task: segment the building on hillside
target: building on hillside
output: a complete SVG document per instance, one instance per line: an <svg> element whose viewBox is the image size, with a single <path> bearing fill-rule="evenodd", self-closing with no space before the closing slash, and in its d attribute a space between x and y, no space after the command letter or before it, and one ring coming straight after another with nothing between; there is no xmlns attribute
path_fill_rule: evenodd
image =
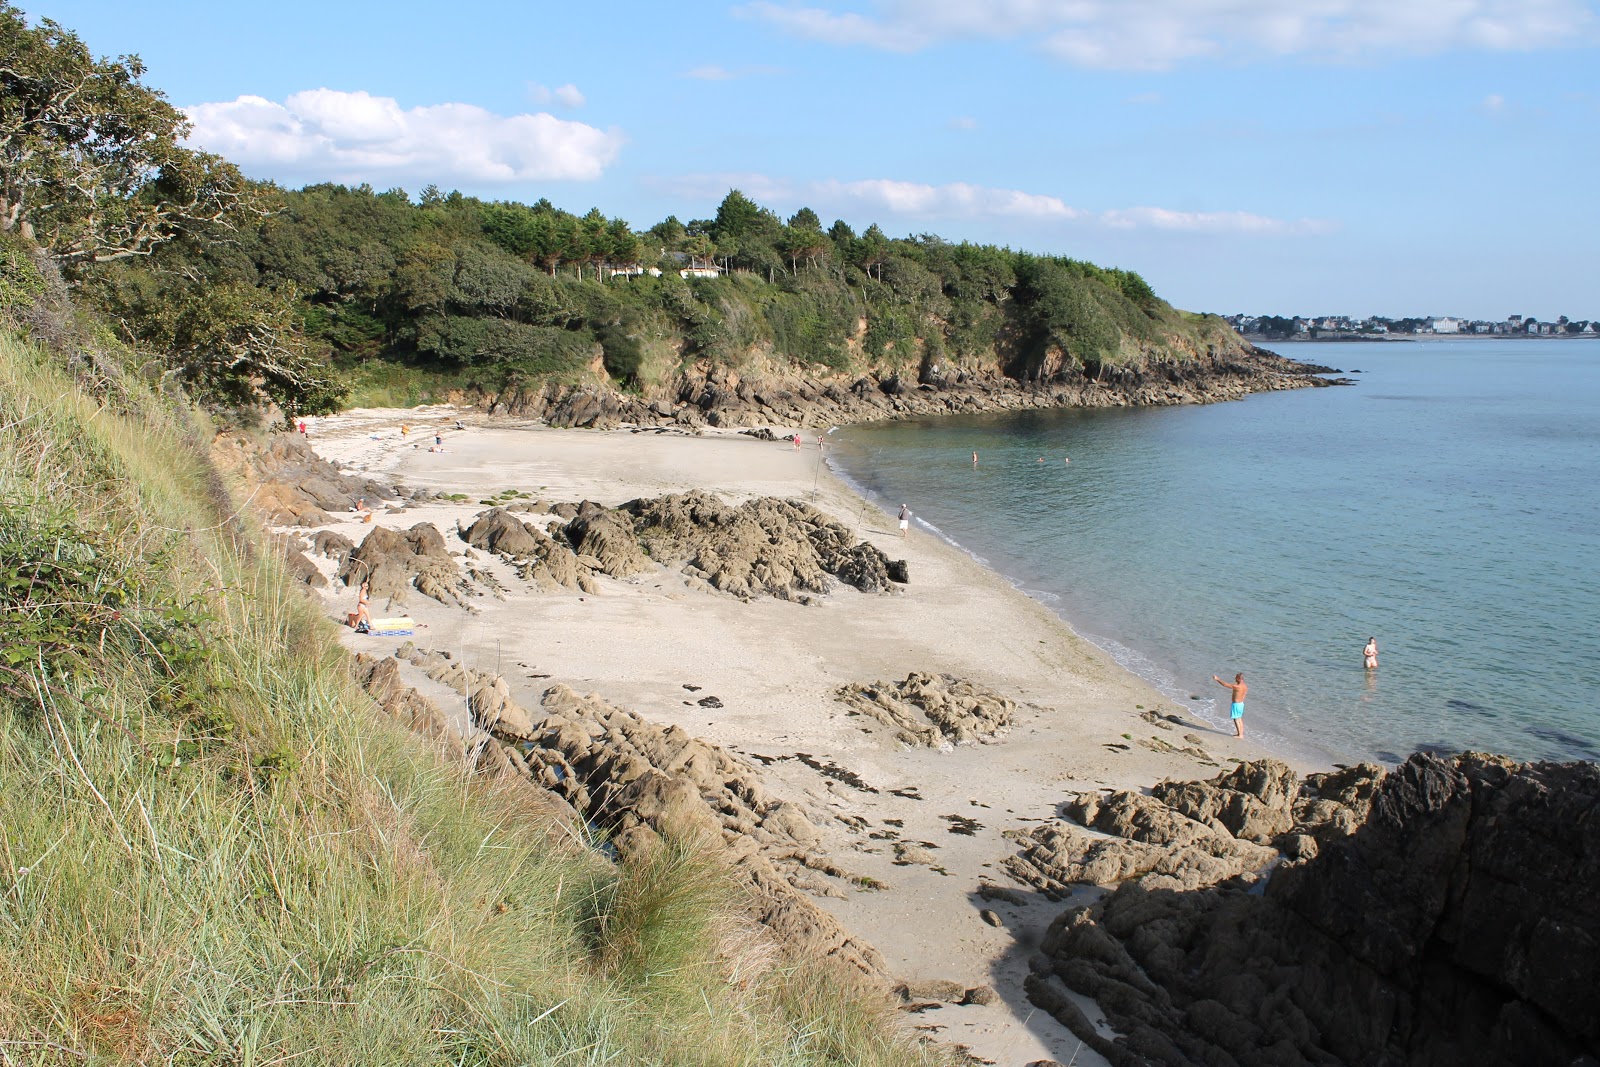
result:
<svg viewBox="0 0 1600 1067"><path fill-rule="evenodd" d="M1432 320L1433 332L1437 334L1455 334L1461 332L1462 320L1451 317L1443 317Z"/></svg>
<svg viewBox="0 0 1600 1067"><path fill-rule="evenodd" d="M722 268L707 258L701 257L693 257L683 252L671 252L666 254L668 258L681 265L678 271L681 278L718 278L724 273Z"/></svg>

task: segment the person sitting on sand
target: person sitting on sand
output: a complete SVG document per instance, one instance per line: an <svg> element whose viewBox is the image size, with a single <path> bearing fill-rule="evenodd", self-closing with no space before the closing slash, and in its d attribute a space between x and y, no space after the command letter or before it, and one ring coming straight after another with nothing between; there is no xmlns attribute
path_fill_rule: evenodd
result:
<svg viewBox="0 0 1600 1067"><path fill-rule="evenodd" d="M1378 647L1375 637L1370 637L1363 650L1364 664L1365 669L1370 670L1375 670L1378 666Z"/></svg>
<svg viewBox="0 0 1600 1067"><path fill-rule="evenodd" d="M347 625L353 628L360 629L364 623L368 629L371 624L369 592L369 587L367 582L363 581L359 588L356 610L347 614Z"/></svg>
<svg viewBox="0 0 1600 1067"><path fill-rule="evenodd" d="M1244 735L1243 728L1244 702L1248 691L1248 687L1244 680L1242 673L1237 673L1235 681L1231 683L1224 681L1214 674L1213 679L1220 685L1232 691L1230 714L1235 730L1235 736L1242 739Z"/></svg>
<svg viewBox="0 0 1600 1067"><path fill-rule="evenodd" d="M364 498L358 498L351 510L358 513L368 512L370 510L365 503Z"/></svg>
<svg viewBox="0 0 1600 1067"><path fill-rule="evenodd" d="M456 419L454 423L454 430L460 431L466 429L463 423L460 419Z"/></svg>

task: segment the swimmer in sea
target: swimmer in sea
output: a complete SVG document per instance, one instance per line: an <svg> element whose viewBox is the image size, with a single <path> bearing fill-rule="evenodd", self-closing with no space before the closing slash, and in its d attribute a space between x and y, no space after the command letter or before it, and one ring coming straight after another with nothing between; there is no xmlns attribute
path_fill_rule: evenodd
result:
<svg viewBox="0 0 1600 1067"><path fill-rule="evenodd" d="M972 463L975 469L979 466L979 456L977 451L972 452Z"/></svg>
<svg viewBox="0 0 1600 1067"><path fill-rule="evenodd" d="M1363 650L1364 664L1364 668L1368 670L1375 670L1378 666L1378 646L1375 637L1370 637Z"/></svg>
<svg viewBox="0 0 1600 1067"><path fill-rule="evenodd" d="M1242 673L1237 673L1234 682L1230 683L1213 674L1213 679L1220 685L1231 690L1232 694L1230 711L1230 715L1235 731L1235 736L1242 739L1244 735L1243 728L1244 702L1248 691L1248 687L1244 680Z"/></svg>

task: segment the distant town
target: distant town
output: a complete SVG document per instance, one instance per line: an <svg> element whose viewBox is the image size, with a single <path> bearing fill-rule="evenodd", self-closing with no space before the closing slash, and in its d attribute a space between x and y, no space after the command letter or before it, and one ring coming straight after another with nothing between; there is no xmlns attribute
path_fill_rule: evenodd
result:
<svg viewBox="0 0 1600 1067"><path fill-rule="evenodd" d="M1251 339L1282 340L1385 340L1438 335L1473 336L1600 337L1600 320L1571 320L1565 315L1548 322L1516 314L1500 321L1473 320L1451 317L1422 317L1393 319L1373 316L1365 319L1346 316L1291 317L1237 315L1225 316L1236 331Z"/></svg>

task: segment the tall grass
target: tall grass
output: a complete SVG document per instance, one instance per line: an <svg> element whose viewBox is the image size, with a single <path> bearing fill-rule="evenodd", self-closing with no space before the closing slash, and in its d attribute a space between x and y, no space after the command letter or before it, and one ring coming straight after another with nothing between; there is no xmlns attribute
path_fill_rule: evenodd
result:
<svg viewBox="0 0 1600 1067"><path fill-rule="evenodd" d="M711 847L679 841L622 868L554 824L518 785L479 780L384 719L354 684L331 630L238 516L193 442L204 434L189 411L131 382L123 415L95 401L38 349L0 335L0 751L0 1063L327 1064L917 1064L928 1058L895 1035L876 1001L834 971L762 955L736 919L738 900Z"/></svg>

